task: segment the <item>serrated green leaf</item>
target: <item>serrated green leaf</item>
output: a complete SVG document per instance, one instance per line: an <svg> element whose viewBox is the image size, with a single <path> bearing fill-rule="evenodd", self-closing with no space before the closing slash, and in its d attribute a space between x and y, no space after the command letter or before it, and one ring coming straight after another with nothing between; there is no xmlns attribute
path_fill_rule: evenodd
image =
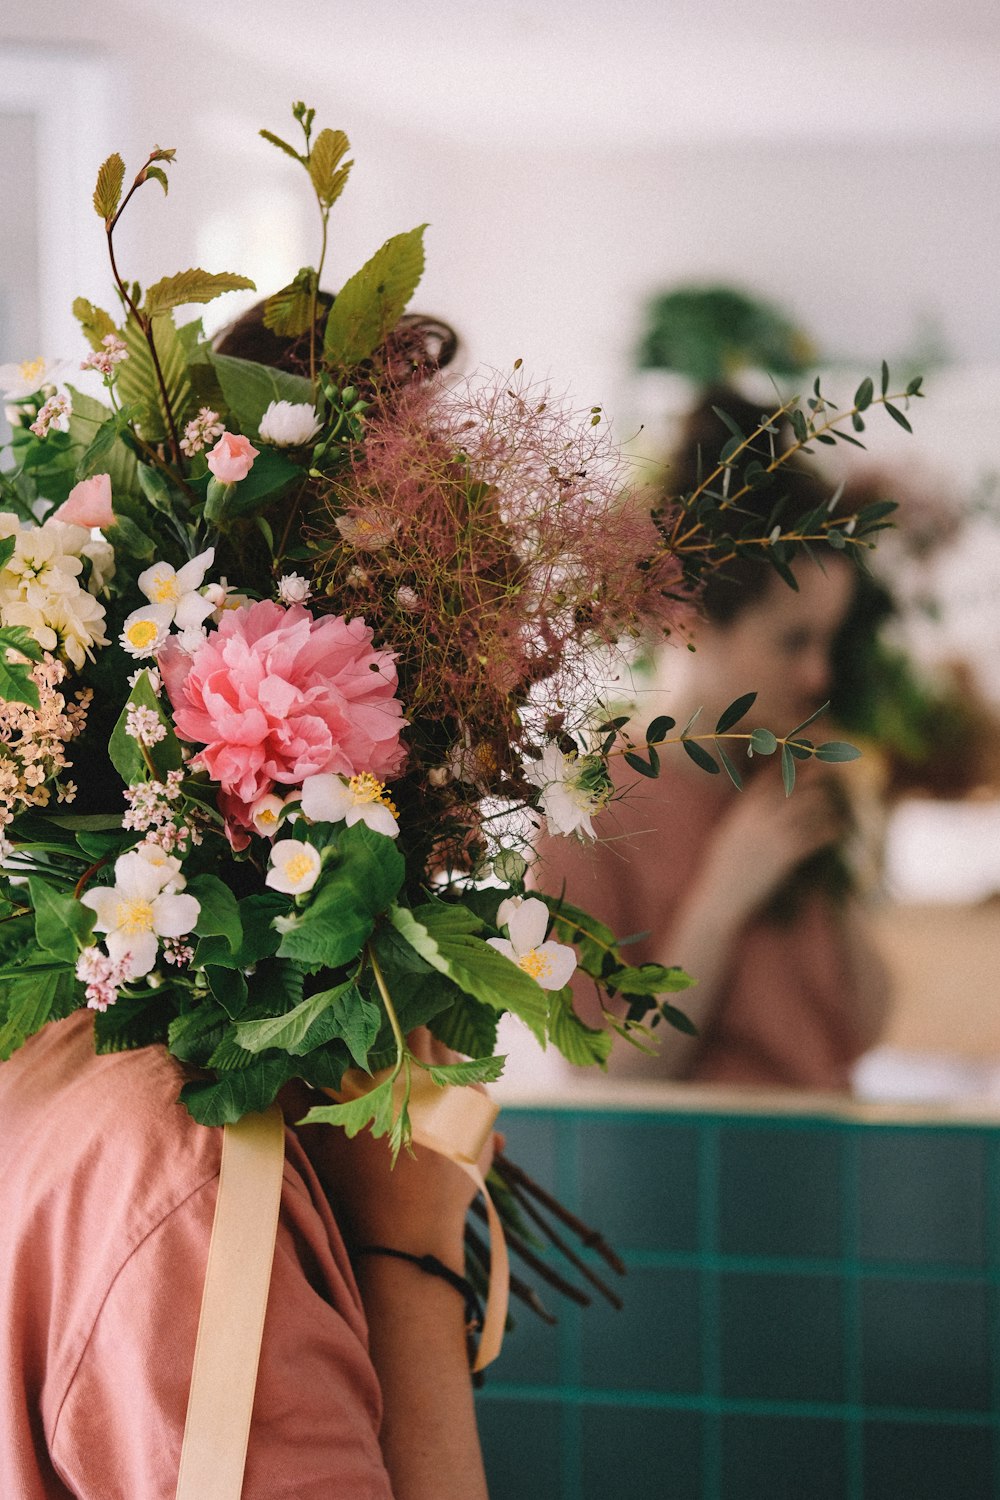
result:
<svg viewBox="0 0 1000 1500"><path fill-rule="evenodd" d="M654 963L646 963L638 966L628 966L617 969L606 975L604 981L607 987L628 996L654 996L666 993L674 993L690 987L695 981L679 966L665 966Z"/></svg>
<svg viewBox="0 0 1000 1500"><path fill-rule="evenodd" d="M164 1003L166 997L164 990L157 990L140 997L121 996L106 1012L97 1012L94 1023L95 1049L99 1055L137 1049L166 1041L169 1010Z"/></svg>
<svg viewBox="0 0 1000 1500"><path fill-rule="evenodd" d="M346 185L353 164L352 160L344 163L343 158L350 149L349 139L344 132L324 128L311 145L307 166L315 191L322 207L328 210L339 197Z"/></svg>
<svg viewBox="0 0 1000 1500"><path fill-rule="evenodd" d="M535 980L477 935L481 925L478 918L461 906L429 903L414 910L397 906L391 908L389 918L396 930L425 961L467 993L500 1011L510 1010L523 1020L540 1040L545 1040L546 994Z"/></svg>
<svg viewBox="0 0 1000 1500"><path fill-rule="evenodd" d="M97 430L111 415L110 409L101 402L68 385L72 401L69 435L75 447L79 448L81 453L87 448ZM129 506L129 498L134 490L136 471L136 457L119 437L107 452L104 466L110 477L116 512L119 518ZM133 520L139 509L136 503L132 501Z"/></svg>
<svg viewBox="0 0 1000 1500"><path fill-rule="evenodd" d="M715 733L720 734L726 732L744 717L756 700L757 692L749 692L733 702L724 710L717 723Z"/></svg>
<svg viewBox="0 0 1000 1500"><path fill-rule="evenodd" d="M243 929L236 898L229 886L217 877L207 873L193 876L186 884L186 892L198 900L200 908L193 932L200 937L221 936L226 940L234 954L240 950L243 940Z"/></svg>
<svg viewBox="0 0 1000 1500"><path fill-rule="evenodd" d="M156 180L161 186L166 197L169 192L169 182L164 170L156 165L149 165L144 169L143 176L143 180Z"/></svg>
<svg viewBox="0 0 1000 1500"><path fill-rule="evenodd" d="M307 331L312 320L317 279L314 267L303 267L290 283L269 297L265 304L263 314L264 325L279 336L295 338Z"/></svg>
<svg viewBox="0 0 1000 1500"><path fill-rule="evenodd" d="M5 1060L30 1037L50 1020L63 1018L80 1005L75 993L72 970L26 965L16 976L6 980L0 998L4 1020L0 1030L0 1060Z"/></svg>
<svg viewBox="0 0 1000 1500"><path fill-rule="evenodd" d="M210 360L220 385L226 405L242 431L256 434L265 409L274 401L284 400L297 404L312 403L312 387L308 379L247 360L211 353Z"/></svg>
<svg viewBox="0 0 1000 1500"><path fill-rule="evenodd" d="M577 949L579 968L593 977L599 976L617 947L614 934L611 929L587 912L559 898L550 897L541 892L536 892L549 908L554 920L552 935L555 940L574 945Z"/></svg>
<svg viewBox="0 0 1000 1500"><path fill-rule="evenodd" d="M573 1066L586 1066L597 1064L604 1067L613 1045L613 1035L605 1029L588 1027L576 1014L572 1004L572 990L568 986L560 991L549 992L548 1040Z"/></svg>
<svg viewBox="0 0 1000 1500"><path fill-rule="evenodd" d="M370 1124L372 1136L380 1137L391 1130L393 1119L393 1092L391 1079L386 1079L374 1088L355 1099L342 1103L315 1107L309 1111L302 1123L323 1123L341 1126L349 1137L353 1137Z"/></svg>
<svg viewBox="0 0 1000 1500"><path fill-rule="evenodd" d="M163 402L146 337L130 314L121 333L130 356L118 368L117 390L122 403L137 407L139 424L144 440L156 442L167 437L167 425ZM182 426L193 404L193 393L184 346L178 334L169 311L153 317L151 329L175 425Z"/></svg>
<svg viewBox="0 0 1000 1500"><path fill-rule="evenodd" d="M87 943L93 930L96 915L71 894L62 894L53 890L40 876L31 876L28 881L29 891L34 912L35 939L40 950L74 966L79 949Z"/></svg>
<svg viewBox="0 0 1000 1500"><path fill-rule="evenodd" d="M294 1063L284 1056L254 1058L245 1069L226 1073L224 1077L216 1081L197 1081L184 1084L179 1097L196 1121L204 1125L218 1126L233 1123L248 1113L263 1111L272 1103L283 1083L295 1073Z"/></svg>
<svg viewBox="0 0 1000 1500"><path fill-rule="evenodd" d="M278 956L296 959L312 967L338 968L356 957L373 930L375 917L387 909L400 888L405 872L405 863L393 840L368 828L362 821L340 833L333 854L329 855L310 903L281 938Z"/></svg>
<svg viewBox="0 0 1000 1500"><path fill-rule="evenodd" d="M397 324L421 278L424 267L423 233L427 225L421 225L387 241L361 269L345 283L336 297L327 320L324 341L324 355L327 362L337 368L350 369L369 357Z"/></svg>
<svg viewBox="0 0 1000 1500"><path fill-rule="evenodd" d="M258 133L261 137L301 164L305 165L305 159L296 149L269 130L261 128Z"/></svg>
<svg viewBox="0 0 1000 1500"><path fill-rule="evenodd" d="M496 1011L461 992L458 1001L431 1018L427 1023L430 1031L438 1040L455 1051L465 1055L485 1055L495 1046L499 1017Z"/></svg>
<svg viewBox="0 0 1000 1500"><path fill-rule="evenodd" d="M342 984L319 992L303 1000L291 1010L282 1015L238 1023L235 1034L241 1046L251 1053L258 1053L269 1048L279 1048L290 1052L294 1051L313 1025L333 1004L337 997L349 990L357 992L353 981L346 981ZM331 1039L325 1036L321 1041Z"/></svg>
<svg viewBox="0 0 1000 1500"><path fill-rule="evenodd" d="M480 1083L494 1082L502 1075L506 1059L505 1055L491 1055L486 1057L474 1058L453 1064L428 1066L427 1071L436 1084L440 1086L462 1086Z"/></svg>
<svg viewBox="0 0 1000 1500"><path fill-rule="evenodd" d="M124 161L119 154L113 153L101 164L93 196L94 211L106 222L112 219L117 211L123 186L125 169Z"/></svg>
<svg viewBox="0 0 1000 1500"><path fill-rule="evenodd" d="M95 306L87 298L77 297L72 304L72 312L80 323L82 330L92 349L97 350L101 348L103 339L110 334L115 335L117 331L114 321L105 310Z"/></svg>
<svg viewBox="0 0 1000 1500"><path fill-rule="evenodd" d="M28 630L20 626L0 627L0 700L10 702L20 702L37 709L40 703L38 689L31 676L31 665L8 660L8 652L15 651L35 661L41 660L41 648Z"/></svg>
<svg viewBox="0 0 1000 1500"><path fill-rule="evenodd" d="M236 290L255 290L255 283L247 277L229 272L211 273L198 268L192 268L169 277L163 278L147 289L144 306L147 315L154 316L165 313L171 309L192 303L208 303L224 293Z"/></svg>

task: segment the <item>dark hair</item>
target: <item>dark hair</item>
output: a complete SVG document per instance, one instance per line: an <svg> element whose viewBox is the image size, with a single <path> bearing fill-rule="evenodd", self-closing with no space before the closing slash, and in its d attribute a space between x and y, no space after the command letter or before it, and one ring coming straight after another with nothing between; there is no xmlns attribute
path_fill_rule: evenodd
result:
<svg viewBox="0 0 1000 1500"><path fill-rule="evenodd" d="M769 413L725 386L709 389L686 419L681 441L665 477L672 495L690 495L716 467L720 453L735 434L718 413L723 410L747 438L766 422ZM744 552L707 576L701 596L704 615L714 624L729 625L745 608L760 601L771 587L781 582L762 553ZM763 520L781 500L781 524L788 527L830 499L832 491L806 463L796 457L783 464L772 485L751 492L740 501L742 509L755 511ZM775 435L762 434L752 445L754 454L766 460L770 455L770 442L779 452L791 446L791 430L787 421L778 421Z"/></svg>
<svg viewBox="0 0 1000 1500"><path fill-rule="evenodd" d="M393 386L425 377L447 366L455 357L459 344L457 333L444 320L418 313L403 315L372 360L372 370ZM295 337L279 335L265 325L264 316L267 299L256 303L219 333L213 343L217 353L268 365L297 374L309 372L309 330ZM335 300L334 294L321 291L318 295L318 327Z"/></svg>

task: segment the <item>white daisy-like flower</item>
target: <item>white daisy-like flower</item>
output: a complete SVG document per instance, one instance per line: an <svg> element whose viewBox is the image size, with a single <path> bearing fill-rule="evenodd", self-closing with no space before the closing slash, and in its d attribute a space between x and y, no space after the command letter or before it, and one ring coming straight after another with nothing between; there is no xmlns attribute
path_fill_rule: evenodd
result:
<svg viewBox="0 0 1000 1500"><path fill-rule="evenodd" d="M344 822L348 827L360 821L373 830L391 838L398 836L397 810L385 790L385 784L366 771L347 779L332 773L323 773L307 777L302 784L302 812L313 822Z"/></svg>
<svg viewBox="0 0 1000 1500"><path fill-rule="evenodd" d="M150 604L134 611L126 617L119 639L122 648L136 659L154 655L168 638L173 617L173 611L169 604Z"/></svg>
<svg viewBox="0 0 1000 1500"><path fill-rule="evenodd" d="M575 755L566 755L554 744L545 747L541 757L525 764L525 777L541 790L540 804L550 830L559 834L575 833L592 839L596 837L590 818L606 805L610 784L597 790L583 780L583 774L594 764L587 757L582 761Z"/></svg>
<svg viewBox="0 0 1000 1500"><path fill-rule="evenodd" d="M212 599L199 592L207 571L214 561L214 548L209 548L176 570L167 562L158 562L139 575L137 582L141 591L153 606L169 609L171 622L181 631L197 629L216 606Z"/></svg>
<svg viewBox="0 0 1000 1500"><path fill-rule="evenodd" d="M134 979L149 973L156 962L160 938L177 938L193 930L201 906L195 897L179 892L183 881L179 861L165 855L159 860L150 857L147 850L140 848L121 855L115 863L115 885L86 891L79 899L96 913L95 929L104 933L107 952L115 963L128 964L127 978Z"/></svg>
<svg viewBox="0 0 1000 1500"><path fill-rule="evenodd" d="M9 401L16 402L24 400L33 395L47 385L55 385L67 367L67 361L50 361L41 356L32 360L0 365L0 391Z"/></svg>
<svg viewBox="0 0 1000 1500"><path fill-rule="evenodd" d="M568 983L577 965L576 953L571 946L544 939L549 921L549 912L546 904L536 898L511 897L501 902L497 915L497 926L507 926L509 939L491 938L487 942L536 981L545 990L560 990Z"/></svg>
<svg viewBox="0 0 1000 1500"><path fill-rule="evenodd" d="M276 891L295 896L307 893L315 884L321 869L321 854L315 847L302 841L286 838L275 844L271 851L269 866L265 879L265 884Z"/></svg>
<svg viewBox="0 0 1000 1500"><path fill-rule="evenodd" d="M262 415L259 426L260 439L278 447L303 446L319 433L320 425L315 408L311 403L294 403L284 400L271 402Z"/></svg>

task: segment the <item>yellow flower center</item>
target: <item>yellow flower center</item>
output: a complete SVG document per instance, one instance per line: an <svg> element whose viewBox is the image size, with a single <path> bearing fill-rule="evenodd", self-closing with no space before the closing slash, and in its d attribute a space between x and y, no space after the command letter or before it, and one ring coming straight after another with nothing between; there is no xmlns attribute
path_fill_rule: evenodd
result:
<svg viewBox="0 0 1000 1500"><path fill-rule="evenodd" d="M536 948L518 957L518 966L531 977L538 981L550 972L551 962L548 956L541 954Z"/></svg>
<svg viewBox="0 0 1000 1500"><path fill-rule="evenodd" d="M155 602L159 603L172 602L176 600L179 592L176 577L167 575L155 578L153 582L153 591Z"/></svg>
<svg viewBox="0 0 1000 1500"><path fill-rule="evenodd" d="M377 779L372 773L366 772L350 777L349 789L356 805L372 803L380 803L388 809L394 818L399 818L397 809L385 791L385 784Z"/></svg>
<svg viewBox="0 0 1000 1500"><path fill-rule="evenodd" d="M309 876L314 870L314 863L306 853L299 853L289 858L285 865L284 870L287 879L293 884L298 884Z"/></svg>
<svg viewBox="0 0 1000 1500"><path fill-rule="evenodd" d="M128 899L120 902L117 909L117 927L127 935L135 935L151 931L153 927L153 906L147 901L139 899Z"/></svg>
<svg viewBox="0 0 1000 1500"><path fill-rule="evenodd" d="M19 368L19 372L23 380L28 381L32 381L41 376L45 369L46 362L44 358L38 357L33 360L22 362Z"/></svg>
<svg viewBox="0 0 1000 1500"><path fill-rule="evenodd" d="M277 814L272 808L265 808L257 812L255 816L257 823L269 826L277 823Z"/></svg>
<svg viewBox="0 0 1000 1500"><path fill-rule="evenodd" d="M159 628L155 621L147 620L137 620L128 629L127 634L130 645L140 649L144 649L150 646L157 637Z"/></svg>

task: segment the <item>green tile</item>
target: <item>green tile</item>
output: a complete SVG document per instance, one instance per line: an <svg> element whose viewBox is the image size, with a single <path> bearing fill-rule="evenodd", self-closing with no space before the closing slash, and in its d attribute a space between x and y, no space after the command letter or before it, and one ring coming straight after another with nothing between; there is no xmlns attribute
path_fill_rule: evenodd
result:
<svg viewBox="0 0 1000 1500"><path fill-rule="evenodd" d="M501 1353L487 1373L487 1382L558 1386L560 1382L560 1354L561 1324L577 1315L577 1310L564 1298L544 1285L538 1277L518 1266L515 1272L533 1285L545 1304L560 1320L555 1327L546 1324L517 1298L511 1297L511 1313L515 1326L507 1331Z"/></svg>
<svg viewBox="0 0 1000 1500"><path fill-rule="evenodd" d="M695 1249L698 1242L697 1183L699 1126L672 1123L596 1121L592 1118L578 1127L577 1148L580 1176L580 1211L619 1251L638 1250L683 1251Z"/></svg>
<svg viewBox="0 0 1000 1500"><path fill-rule="evenodd" d="M844 1365L842 1313L843 1293L841 1279L824 1275L812 1276L729 1273L720 1277L721 1381L726 1397L812 1401L835 1401L844 1398Z"/></svg>
<svg viewBox="0 0 1000 1500"><path fill-rule="evenodd" d="M698 1273L687 1271L631 1269L624 1285L625 1308L619 1313L602 1302L580 1312L581 1368L583 1385L620 1391L643 1389L670 1393L698 1391L701 1379Z"/></svg>
<svg viewBox="0 0 1000 1500"><path fill-rule="evenodd" d="M498 1125L506 1137L505 1154L548 1191L557 1194L558 1162L558 1124L551 1112L504 1110L499 1118Z"/></svg>
<svg viewBox="0 0 1000 1500"><path fill-rule="evenodd" d="M845 1428L834 1420L736 1415L723 1416L721 1426L722 1474L720 1500L844 1500L849 1493ZM895 1500L903 1500L901 1491Z"/></svg>
<svg viewBox="0 0 1000 1500"><path fill-rule="evenodd" d="M476 1405L490 1500L557 1500L561 1493L561 1468L563 1411L557 1402L530 1402L481 1396Z"/></svg>
<svg viewBox="0 0 1000 1500"><path fill-rule="evenodd" d="M582 1437L581 1445L583 1484L582 1500L610 1500L625 1495L632 1500L702 1500L701 1475L702 1419L697 1413L646 1409L625 1406L585 1405L581 1413Z"/></svg>
<svg viewBox="0 0 1000 1500"><path fill-rule="evenodd" d="M862 1133L859 1140L860 1252L863 1258L928 1263L951 1263L964 1266L984 1264L986 1256L986 1204L987 1148L983 1132L880 1129Z"/></svg>
<svg viewBox="0 0 1000 1500"><path fill-rule="evenodd" d="M995 1493L996 1437L989 1428L953 1427L942 1424L871 1422L864 1427L864 1500L989 1500Z"/></svg>
<svg viewBox="0 0 1000 1500"><path fill-rule="evenodd" d="M823 1129L737 1126L719 1130L719 1250L725 1254L835 1258L842 1254L842 1132Z"/></svg>
<svg viewBox="0 0 1000 1500"><path fill-rule="evenodd" d="M865 1404L985 1411L992 1405L989 1348L989 1298L983 1283L944 1283L912 1279L866 1278L861 1287L862 1388Z"/></svg>

